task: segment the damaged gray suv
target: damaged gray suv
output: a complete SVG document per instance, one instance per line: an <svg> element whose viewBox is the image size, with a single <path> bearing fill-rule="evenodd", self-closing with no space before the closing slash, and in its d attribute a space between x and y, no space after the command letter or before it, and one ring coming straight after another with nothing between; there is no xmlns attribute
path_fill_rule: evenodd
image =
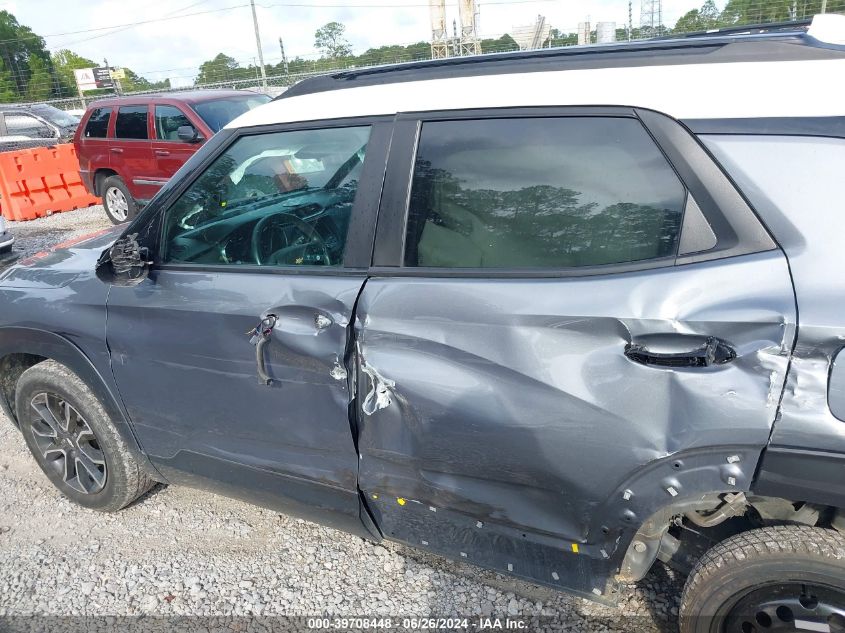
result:
<svg viewBox="0 0 845 633"><path fill-rule="evenodd" d="M0 275L0 400L46 475L64 495L87 508L118 511L158 481L199 487L281 510L374 540L388 539L612 604L622 583L641 579L658 559L689 573L680 611L682 631L843 630L845 623L845 216L842 211L845 164L845 31L833 17L804 30L728 35L442 60L344 72L301 82L275 101L245 114L207 142L129 225L24 261Z"/></svg>

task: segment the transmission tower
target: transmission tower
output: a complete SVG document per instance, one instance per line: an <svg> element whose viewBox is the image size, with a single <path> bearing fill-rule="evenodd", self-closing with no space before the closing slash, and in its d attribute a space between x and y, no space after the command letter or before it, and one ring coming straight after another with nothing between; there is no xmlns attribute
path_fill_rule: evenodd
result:
<svg viewBox="0 0 845 633"><path fill-rule="evenodd" d="M652 37L661 35L662 21L662 0L641 0L641 10L640 23L641 35L645 37Z"/></svg>

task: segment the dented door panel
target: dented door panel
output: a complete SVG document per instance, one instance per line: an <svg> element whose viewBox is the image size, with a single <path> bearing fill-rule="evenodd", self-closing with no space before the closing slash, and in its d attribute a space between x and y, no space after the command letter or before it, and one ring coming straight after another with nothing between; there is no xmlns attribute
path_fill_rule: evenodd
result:
<svg viewBox="0 0 845 633"><path fill-rule="evenodd" d="M107 332L115 378L142 445L154 462L172 480L237 496L351 531L366 534L359 518L359 499L356 484L358 460L348 418L350 394L343 367L353 307L364 280L364 275L261 274L230 269L226 272L155 270L149 279L134 287L112 287L109 299ZM255 350L248 333L262 317L272 314L277 317L262 355L272 383L268 385L259 381Z"/></svg>
<svg viewBox="0 0 845 633"><path fill-rule="evenodd" d="M783 385L795 328L795 303L784 254L772 251L715 262L593 277L542 279L425 278L404 276L370 278L359 300L356 325L360 362L371 370L360 374L360 393L371 391L370 373L378 376L382 396L369 411L359 411L360 486L386 535L509 572L489 549L504 539L518 552L522 542L552 549L560 582L550 582L552 570L536 555L529 577L593 594L626 547L633 526L623 518L627 503L617 493L627 481L654 488L655 496L637 507L643 521L651 506L703 492L695 486L747 489L759 454L768 440ZM735 349L736 358L722 365L692 369L638 365L624 355L626 344L655 333L685 338L717 337ZM686 478L672 494L660 488L668 473L655 466L687 453L702 476ZM720 469L730 454L740 454L745 460L727 485ZM589 572L562 559L576 553L600 560ZM472 533L475 529L498 536L492 542Z"/></svg>

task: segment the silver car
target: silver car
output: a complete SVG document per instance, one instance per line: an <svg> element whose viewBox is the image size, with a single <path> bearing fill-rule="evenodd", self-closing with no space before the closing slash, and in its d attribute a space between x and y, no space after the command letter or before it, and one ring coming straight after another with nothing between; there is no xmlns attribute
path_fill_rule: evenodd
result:
<svg viewBox="0 0 845 633"><path fill-rule="evenodd" d="M11 250L15 240L13 236L7 227L5 218L0 215L0 257L6 254Z"/></svg>

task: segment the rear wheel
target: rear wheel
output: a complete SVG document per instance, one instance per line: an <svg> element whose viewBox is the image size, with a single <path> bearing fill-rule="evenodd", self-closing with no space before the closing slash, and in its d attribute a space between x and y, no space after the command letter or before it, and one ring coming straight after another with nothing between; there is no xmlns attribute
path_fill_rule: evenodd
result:
<svg viewBox="0 0 845 633"><path fill-rule="evenodd" d="M137 213L138 207L137 203L130 194L128 189L122 179L118 176L110 176L104 180L100 188L102 193L103 203L106 212L110 220L115 224L120 224L134 218Z"/></svg>
<svg viewBox="0 0 845 633"><path fill-rule="evenodd" d="M845 536L832 530L802 526L779 526L751 530L732 537L715 546L704 555L688 578L682 597L680 612L682 633L757 633L800 630L845 633Z"/></svg>
<svg viewBox="0 0 845 633"><path fill-rule="evenodd" d="M122 439L99 400L83 381L66 367L53 360L47 360L32 367L22 374L16 386L16 411L25 440L37 463L52 483L69 499L88 508L104 511L116 511L129 504L153 485L153 481L146 476Z"/></svg>

